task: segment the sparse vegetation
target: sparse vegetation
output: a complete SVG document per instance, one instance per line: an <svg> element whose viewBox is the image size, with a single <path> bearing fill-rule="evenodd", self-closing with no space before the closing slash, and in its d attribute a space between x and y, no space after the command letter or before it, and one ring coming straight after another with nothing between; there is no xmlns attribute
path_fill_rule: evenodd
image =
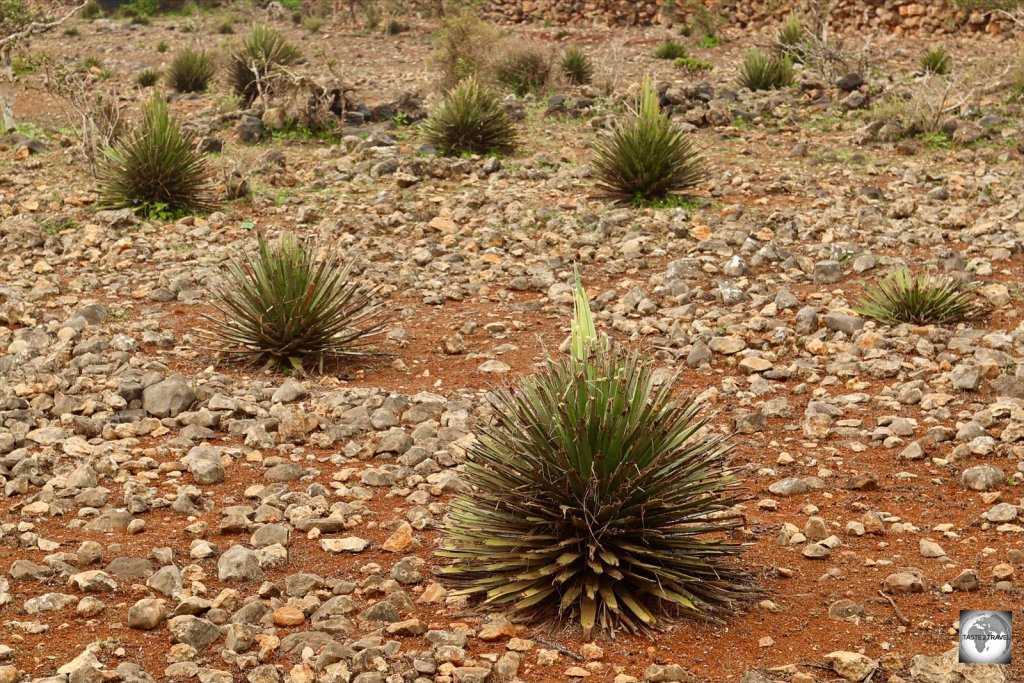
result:
<svg viewBox="0 0 1024 683"><path fill-rule="evenodd" d="M141 215L151 217L170 217L209 210L213 206L211 177L204 155L196 151L194 136L183 131L178 121L169 115L167 106L159 94L155 93L142 109L142 120L135 130L122 137L108 150L98 169L97 178L99 184L101 205L110 208L130 208Z"/></svg>
<svg viewBox="0 0 1024 683"><path fill-rule="evenodd" d="M721 44L721 38L713 34L705 34L698 43L698 46L703 49L711 49L717 47Z"/></svg>
<svg viewBox="0 0 1024 683"><path fill-rule="evenodd" d="M571 84L578 85L589 84L593 76L593 66L589 58L581 49L573 45L569 45L564 51L560 64L560 68L564 76Z"/></svg>
<svg viewBox="0 0 1024 683"><path fill-rule="evenodd" d="M499 30L486 22L473 12L466 10L458 14L447 18L443 21L437 44L435 60L441 72L441 86L447 89L454 87L464 78L473 77L484 81L487 77L487 71L496 45L500 42L501 34Z"/></svg>
<svg viewBox="0 0 1024 683"><path fill-rule="evenodd" d="M170 86L181 93L201 92L205 91L216 72L216 68L212 55L204 50L190 47L186 47L175 55L168 68L167 79Z"/></svg>
<svg viewBox="0 0 1024 683"><path fill-rule="evenodd" d="M861 315L891 325L903 323L944 325L979 319L985 314L985 307L979 303L973 293L965 290L960 282L951 278L936 278L926 275L912 275L907 269L896 269L882 278L874 285L867 287L855 310Z"/></svg>
<svg viewBox="0 0 1024 683"><path fill-rule="evenodd" d="M951 58L947 51L941 47L936 47L930 49L923 54L920 61L921 70L926 74L941 75L946 75L949 71L951 62Z"/></svg>
<svg viewBox="0 0 1024 683"><path fill-rule="evenodd" d="M446 155L456 155L466 152L485 154L510 151L514 147L516 138L514 128L496 96L490 89L471 78L465 80L449 92L438 108L430 117L425 126L426 139Z"/></svg>
<svg viewBox="0 0 1024 683"><path fill-rule="evenodd" d="M687 56L675 60L673 65L689 73L698 73L711 70L715 67L711 63L692 56Z"/></svg>
<svg viewBox="0 0 1024 683"><path fill-rule="evenodd" d="M787 87L793 83L794 75L792 62L788 55L768 54L756 48L752 48L746 52L738 79L739 85L752 91L776 89Z"/></svg>
<svg viewBox="0 0 1024 683"><path fill-rule="evenodd" d="M213 327L202 334L220 352L231 358L260 362L301 372L317 366L322 372L327 361L365 354L367 341L380 330L383 321L382 310L373 300L377 288L350 282L351 266L342 266L336 251L322 251L313 243L288 233L272 244L260 234L256 256L243 255L229 263L223 284L214 288L213 305L221 316L204 316Z"/></svg>
<svg viewBox="0 0 1024 683"><path fill-rule="evenodd" d="M272 28L258 24L253 26L250 33L241 46L235 49L229 57L229 80L234 91L241 99L246 107L260 95L261 89L265 87L267 79L275 69L292 65L301 55L300 51L285 40L283 36Z"/></svg>
<svg viewBox="0 0 1024 683"><path fill-rule="evenodd" d="M154 86L160 80L160 74L159 70L153 69L144 69L136 74L135 79L135 84L139 87L145 88Z"/></svg>
<svg viewBox="0 0 1024 683"><path fill-rule="evenodd" d="M680 43L672 39L668 39L659 44L654 50L653 55L656 59L671 60L679 59L686 56L687 52L684 46Z"/></svg>
<svg viewBox="0 0 1024 683"><path fill-rule="evenodd" d="M82 9L81 14L82 19L91 20L101 17L104 14L101 6L97 0L89 0Z"/></svg>
<svg viewBox="0 0 1024 683"><path fill-rule="evenodd" d="M509 47L498 57L493 67L494 76L498 83L507 88L520 97L530 92L538 92L546 86L551 74L551 55L547 50L536 45L527 43L513 47Z"/></svg>
<svg viewBox="0 0 1024 683"><path fill-rule="evenodd" d="M599 140L595 147L594 170L601 193L620 202L663 200L701 182L705 174L704 164L689 135L682 130L659 108L658 95L650 81L645 79L641 92L638 105L626 120L618 125L612 135Z"/></svg>
<svg viewBox="0 0 1024 683"><path fill-rule="evenodd" d="M384 22L382 30L385 35L396 35L407 32L411 29L408 24L396 18L390 18Z"/></svg>
<svg viewBox="0 0 1024 683"><path fill-rule="evenodd" d="M1009 67L1006 79L1006 84L1013 98L1019 99L1024 98L1024 51L1023 49Z"/></svg>
<svg viewBox="0 0 1024 683"><path fill-rule="evenodd" d="M871 110L871 117L876 120L898 123L903 129L904 135L911 136L932 133L938 130L943 120L970 100L973 92L957 81L935 76L928 76L903 89L891 91L888 97L874 104Z"/></svg>
<svg viewBox="0 0 1024 683"><path fill-rule="evenodd" d="M776 50L796 61L802 61L808 40L807 31L798 16L791 14L779 30L776 37Z"/></svg>

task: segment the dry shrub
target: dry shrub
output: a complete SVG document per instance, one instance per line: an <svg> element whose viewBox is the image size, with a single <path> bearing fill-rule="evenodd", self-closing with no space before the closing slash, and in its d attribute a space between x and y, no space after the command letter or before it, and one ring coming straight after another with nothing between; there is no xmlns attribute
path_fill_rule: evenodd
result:
<svg viewBox="0 0 1024 683"><path fill-rule="evenodd" d="M97 89L96 77L92 74L71 68L65 63L49 66L46 75L46 87L49 92L64 100L78 116L81 126L79 131L80 151L92 173L96 173L96 163L104 150L110 147L122 137L127 130L127 122L117 95Z"/></svg>
<svg viewBox="0 0 1024 683"><path fill-rule="evenodd" d="M446 90L453 88L463 79L469 77L482 78L487 71L495 46L501 39L501 31L496 27L488 23L472 11L464 11L443 20L435 58L441 73L441 86Z"/></svg>
<svg viewBox="0 0 1024 683"><path fill-rule="evenodd" d="M316 79L295 74L286 69L279 69L267 83L267 98L270 107L280 108L289 124L293 125L313 134L333 132L337 130L349 105L344 94L349 91L337 80L330 77Z"/></svg>
<svg viewBox="0 0 1024 683"><path fill-rule="evenodd" d="M533 42L517 40L506 40L492 66L493 78L502 86L520 97L528 93L542 91L552 76L553 56L551 51Z"/></svg>
<svg viewBox="0 0 1024 683"><path fill-rule="evenodd" d="M937 131L944 120L974 98L975 89L972 85L974 72L971 71L959 78L947 78L935 75L926 76L905 89L893 92L874 106L870 112L875 120L894 121L902 125L907 134L925 134Z"/></svg>
<svg viewBox="0 0 1024 683"><path fill-rule="evenodd" d="M443 21L435 58L441 73L440 82L442 89L449 90L466 78L472 78L484 85L506 89L519 96L542 90L549 82L554 72L554 55L551 50L540 44L520 36L511 36L485 21L472 11L465 10Z"/></svg>

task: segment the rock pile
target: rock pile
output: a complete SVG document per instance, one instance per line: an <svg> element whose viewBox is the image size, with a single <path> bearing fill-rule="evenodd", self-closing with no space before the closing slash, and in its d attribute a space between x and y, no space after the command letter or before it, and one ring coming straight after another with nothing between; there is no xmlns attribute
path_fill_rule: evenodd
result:
<svg viewBox="0 0 1024 683"><path fill-rule="evenodd" d="M917 2L900 0L866 3L855 0L839 0L831 16L831 28L840 32L853 32L866 30L887 31L899 34L942 34L961 30L999 34L1009 31L1011 24L1004 19L976 10L960 9L943 0L922 0ZM683 3L675 3L680 9L674 13L667 10L668 3L657 0L641 0L634 2L623 0L487 0L487 9L494 19L512 22L531 22L548 21L558 24L586 24L616 26L629 26L684 22L689 11ZM707 2L710 7L736 26L754 28L776 25L794 10L793 3L780 3L769 0L739 0L726 9L719 9L723 3ZM797 3L797 13L807 3Z"/></svg>

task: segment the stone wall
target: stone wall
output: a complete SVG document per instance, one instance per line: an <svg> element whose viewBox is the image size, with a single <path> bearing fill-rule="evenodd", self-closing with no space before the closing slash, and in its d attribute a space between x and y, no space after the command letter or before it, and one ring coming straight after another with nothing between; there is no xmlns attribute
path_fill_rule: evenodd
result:
<svg viewBox="0 0 1024 683"><path fill-rule="evenodd" d="M1001 33L1010 29L1009 23L996 17L960 10L945 0L836 0L830 23L834 30L847 33L861 30L886 31L901 34L938 34L960 31ZM586 25L625 26L682 23L695 10L684 0L562 0L485 0L488 13L495 20L506 22L549 22L556 25ZM821 4L810 0L801 0L795 3L778 0L708 0L708 7L735 26L754 28L779 24L793 8L808 7Z"/></svg>

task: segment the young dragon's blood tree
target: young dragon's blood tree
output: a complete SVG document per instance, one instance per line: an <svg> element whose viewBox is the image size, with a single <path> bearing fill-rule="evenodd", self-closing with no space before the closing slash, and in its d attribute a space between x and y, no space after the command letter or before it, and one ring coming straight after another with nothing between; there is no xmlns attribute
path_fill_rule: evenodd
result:
<svg viewBox="0 0 1024 683"><path fill-rule="evenodd" d="M0 132L9 132L15 128L13 83L14 79L12 52L15 47L32 36L51 31L66 22L85 6L85 0L69 10L65 6L45 7L28 0L0 0L0 115L2 126ZM66 14L58 15L63 8Z"/></svg>

